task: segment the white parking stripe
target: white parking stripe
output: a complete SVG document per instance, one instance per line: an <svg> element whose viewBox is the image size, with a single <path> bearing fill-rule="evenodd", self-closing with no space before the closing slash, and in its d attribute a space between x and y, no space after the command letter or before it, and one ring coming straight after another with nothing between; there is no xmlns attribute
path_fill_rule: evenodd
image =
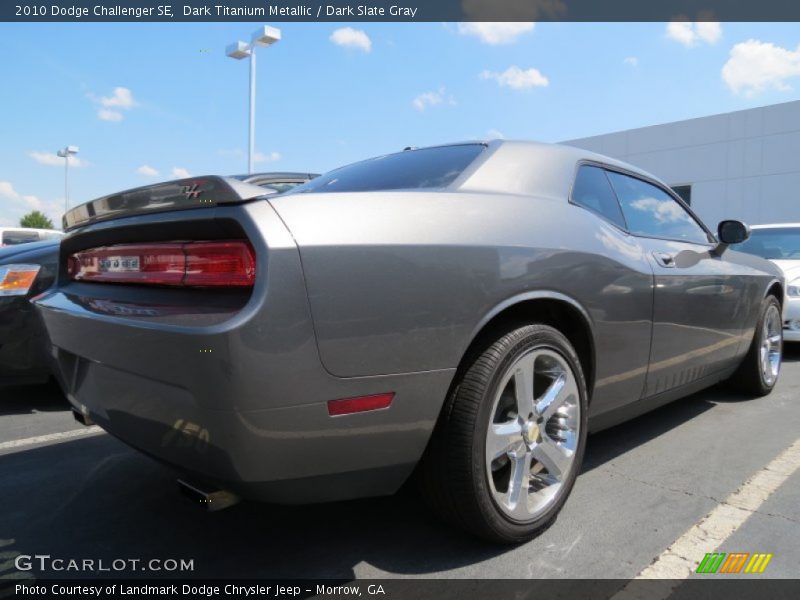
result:
<svg viewBox="0 0 800 600"><path fill-rule="evenodd" d="M56 433L9 441L4 442L0 442L0 451L8 449L14 449L31 445L47 443L57 443L80 437L83 437L104 432L100 427L94 425L85 428L63 432Z"/></svg>
<svg viewBox="0 0 800 600"><path fill-rule="evenodd" d="M681 580L688 578L696 569L706 553L713 552L751 516L775 490L779 488L800 466L800 438L768 464L757 472L738 489L680 537L648 566L639 573L635 579L673 579L657 589L651 586L638 586L634 580L613 597L617 600L638 598L645 594L648 599L662 599L668 597Z"/></svg>

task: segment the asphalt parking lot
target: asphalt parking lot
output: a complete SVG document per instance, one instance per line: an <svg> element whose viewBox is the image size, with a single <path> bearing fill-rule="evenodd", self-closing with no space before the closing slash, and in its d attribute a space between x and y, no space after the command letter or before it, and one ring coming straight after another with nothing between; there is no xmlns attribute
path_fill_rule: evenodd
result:
<svg viewBox="0 0 800 600"><path fill-rule="evenodd" d="M104 433L71 434L84 428L73 420L66 402L55 387L0 389L0 578L55 577L57 573L18 572L13 563L18 554L46 554L67 559L169 558L193 560L194 571L180 577L339 578L425 577L460 578L630 578L637 575L754 474L798 440L800 428L800 348L788 348L779 385L771 396L753 400L738 398L723 388L708 390L590 438L583 473L557 522L537 539L518 547L487 546L437 522L409 490L392 497L316 506L282 507L244 502L219 513L205 513L178 494L174 473ZM800 471L794 471L718 548L724 552L774 553L768 568L761 577L786 578L800 575ZM113 575L160 576L133 570ZM70 576L94 577L92 572Z"/></svg>

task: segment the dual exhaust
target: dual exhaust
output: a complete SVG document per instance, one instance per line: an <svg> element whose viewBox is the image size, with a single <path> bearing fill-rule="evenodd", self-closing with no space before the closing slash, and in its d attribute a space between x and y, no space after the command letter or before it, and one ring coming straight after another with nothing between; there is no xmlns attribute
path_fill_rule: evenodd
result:
<svg viewBox="0 0 800 600"><path fill-rule="evenodd" d="M178 478L177 482L180 493L194 503L199 505L208 512L215 512L232 506L240 502L240 497L230 491L217 489L210 489L199 484L191 483ZM95 425L89 415L75 409L72 410L74 419L85 426Z"/></svg>

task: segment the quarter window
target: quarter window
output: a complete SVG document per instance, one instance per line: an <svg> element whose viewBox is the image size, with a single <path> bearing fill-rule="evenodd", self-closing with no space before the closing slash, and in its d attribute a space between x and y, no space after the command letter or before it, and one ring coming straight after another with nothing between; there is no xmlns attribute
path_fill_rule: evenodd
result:
<svg viewBox="0 0 800 600"><path fill-rule="evenodd" d="M626 225L621 209L604 170L596 166L583 165L579 169L572 192L572 199L573 203L580 205L604 217L624 229Z"/></svg>
<svg viewBox="0 0 800 600"><path fill-rule="evenodd" d="M678 240L705 244L710 242L706 232L679 202L662 189L636 178L609 171L608 176L619 200L630 233L653 237Z"/></svg>

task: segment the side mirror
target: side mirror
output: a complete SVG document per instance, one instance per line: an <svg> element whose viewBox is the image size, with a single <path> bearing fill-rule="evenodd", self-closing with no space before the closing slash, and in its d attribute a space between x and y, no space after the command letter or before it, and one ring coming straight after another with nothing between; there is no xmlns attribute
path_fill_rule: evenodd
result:
<svg viewBox="0 0 800 600"><path fill-rule="evenodd" d="M750 236L751 231L748 225L742 222L735 220L724 220L718 224L718 236L719 243L714 252L718 255L725 251L728 245L741 243L747 240Z"/></svg>

